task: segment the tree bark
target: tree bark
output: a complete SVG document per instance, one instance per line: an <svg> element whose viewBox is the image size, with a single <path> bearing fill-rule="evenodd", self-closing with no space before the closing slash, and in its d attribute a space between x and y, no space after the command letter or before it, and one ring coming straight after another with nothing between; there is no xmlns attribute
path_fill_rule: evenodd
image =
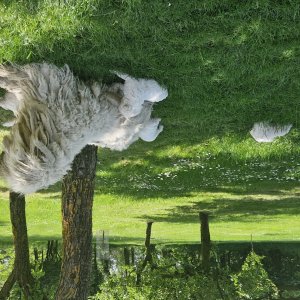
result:
<svg viewBox="0 0 300 300"><path fill-rule="evenodd" d="M62 300L75 299L82 300L87 299L89 292L92 252L92 207L93 201L95 176L97 157L97 147L88 145L75 158L72 166L72 170L64 177L62 185L62 224L63 246L63 255L61 271L59 283L56 295L56 300Z"/></svg>
<svg viewBox="0 0 300 300"><path fill-rule="evenodd" d="M30 287L33 283L33 278L31 274L29 254L29 246L28 242L27 229L25 207L25 196L14 192L10 192L9 196L10 202L10 213L12 228L14 243L15 253L14 268L12 272L3 286L0 292L0 299L6 299L9 295L12 288L15 282L17 281L22 289L26 300L30 295Z"/></svg>
<svg viewBox="0 0 300 300"><path fill-rule="evenodd" d="M201 250L202 266L204 271L208 273L210 266L210 254L211 244L209 226L208 218L208 214L204 212L200 212L199 215L200 220L201 224Z"/></svg>

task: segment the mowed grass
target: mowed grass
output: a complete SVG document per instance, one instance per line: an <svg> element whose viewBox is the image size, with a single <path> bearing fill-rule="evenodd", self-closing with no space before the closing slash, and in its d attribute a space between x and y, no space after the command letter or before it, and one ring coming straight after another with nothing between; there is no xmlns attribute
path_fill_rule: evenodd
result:
<svg viewBox="0 0 300 300"><path fill-rule="evenodd" d="M145 159L116 158L108 151L101 154L100 150L93 213L93 229L95 237L100 229L107 231L111 242L123 244L125 243L142 244L144 239L147 220L153 220L153 243L192 243L199 242L200 233L198 211L208 211L210 215L211 236L214 241L251 241L251 235L254 241L299 241L299 199L300 189L298 183L299 163L293 169L290 162L282 161L277 164L267 164L263 162L251 162L239 164L222 160L223 164L217 157L209 157L195 161L182 158L166 167L164 163L158 163L151 157L151 164ZM50 189L27 197L27 211L28 231L31 242L40 242L50 239L61 239L60 183ZM0 217L1 238L5 244L11 242L11 230L9 220L8 193L2 184L0 197L1 213Z"/></svg>
<svg viewBox="0 0 300 300"><path fill-rule="evenodd" d="M67 63L76 74L84 79L115 80L109 70L119 70L135 76L153 78L168 87L169 95L167 100L155 106L153 114L161 118L166 130L152 143L138 142L122 153L100 149L94 205L94 232L103 229L108 230L112 241L118 243L143 243L147 219L154 219L153 238L158 242L199 242L198 210L208 210L211 214L212 239L221 241L250 240L251 233L254 240L299 240L297 229L300 224L298 206L300 167L299 151L300 45L300 4L296 1L277 2L269 1L140 1L136 0L104 1L97 0L65 1L46 1L2 1L0 5L0 61L23 63L47 61L60 65ZM28 232L32 242L61 237L60 214L60 184L47 190L27 197ZM249 131L256 121L268 121L278 124L293 123L293 129L287 136L269 144L258 144L250 136ZM0 198L0 237L5 243L11 240L7 190L2 183ZM2 110L0 116L1 122L10 118Z"/></svg>
<svg viewBox="0 0 300 300"><path fill-rule="evenodd" d="M185 197L164 199L152 199L146 198L141 201L136 201L124 196L119 198L115 196L96 194L94 202L93 229L95 238L100 230L105 230L110 237L110 242L121 244L127 243L131 244L143 244L147 220L154 220L152 239L153 243L199 243L200 236L198 212L203 209L211 211L210 227L212 240L217 241L250 241L252 236L253 241L300 241L299 231L299 200L294 193L299 193L299 189L295 189L288 192L282 191L277 194L268 195L269 191L259 193L253 192L239 194L222 192L208 192L190 195ZM46 196L38 194L27 198L27 211L28 233L31 242L45 242L49 239L61 239L60 212L60 199L58 195L51 199ZM9 222L9 214L8 201L4 199L5 195L1 199L1 244L11 244L11 230Z"/></svg>

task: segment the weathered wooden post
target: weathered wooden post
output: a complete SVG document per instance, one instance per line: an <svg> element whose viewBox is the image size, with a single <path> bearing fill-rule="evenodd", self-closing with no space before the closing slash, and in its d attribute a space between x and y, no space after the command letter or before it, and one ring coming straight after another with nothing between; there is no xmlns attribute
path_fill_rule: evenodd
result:
<svg viewBox="0 0 300 300"><path fill-rule="evenodd" d="M145 244L146 250L149 250L151 237L152 224L155 223L151 220L148 220L147 223L146 233Z"/></svg>
<svg viewBox="0 0 300 300"><path fill-rule="evenodd" d="M209 217L208 212L202 211L199 213L199 217L201 225L201 259L202 265L204 272L208 272L210 267L210 254L211 244L209 226Z"/></svg>
<svg viewBox="0 0 300 300"><path fill-rule="evenodd" d="M129 247L124 247L124 258L125 266L129 266L130 264L130 252L128 248Z"/></svg>
<svg viewBox="0 0 300 300"><path fill-rule="evenodd" d="M142 273L146 266L148 262L151 263L152 263L152 259L151 242L151 236L152 224L155 223L151 220L148 220L147 223L146 233L145 244L146 250L146 254L140 269L137 270L136 284L138 287L141 283L141 277Z"/></svg>

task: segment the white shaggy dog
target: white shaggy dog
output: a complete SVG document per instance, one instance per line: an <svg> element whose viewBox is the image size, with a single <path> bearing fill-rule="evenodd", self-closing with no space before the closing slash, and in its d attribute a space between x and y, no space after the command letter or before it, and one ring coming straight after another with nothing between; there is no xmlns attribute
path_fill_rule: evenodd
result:
<svg viewBox="0 0 300 300"><path fill-rule="evenodd" d="M273 125L267 122L258 122L253 125L253 126L252 130L250 132L251 136L258 142L273 142L277 137L281 137L286 135L290 130L292 128L292 124L284 125L283 126L277 125Z"/></svg>
<svg viewBox="0 0 300 300"><path fill-rule="evenodd" d="M91 84L84 83L74 76L66 64L62 69L50 64L31 64L23 66L11 65L0 65L0 87L7 91L4 98L0 99L0 107L13 111L16 120L5 124L12 127L9 136L4 137L0 164L0 175L4 178L11 190L25 194L31 193L55 183L61 179L71 167L72 161L85 145L92 144L116 150L123 150L140 138L146 141L153 141L163 129L159 119L150 119L153 102L159 102L168 96L167 90L163 88L154 80L136 79L124 74L115 73L126 81L116 84L106 85L95 82Z"/></svg>

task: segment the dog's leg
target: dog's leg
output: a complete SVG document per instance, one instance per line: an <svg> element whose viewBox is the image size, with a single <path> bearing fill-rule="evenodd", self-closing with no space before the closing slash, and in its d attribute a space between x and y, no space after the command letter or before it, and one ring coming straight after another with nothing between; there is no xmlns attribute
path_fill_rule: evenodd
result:
<svg viewBox="0 0 300 300"><path fill-rule="evenodd" d="M145 124L141 130L139 134L139 137L143 140L147 142L151 142L155 140L159 134L163 131L163 125L160 125L160 123L161 119L155 118L157 119L151 119L147 122Z"/></svg>

